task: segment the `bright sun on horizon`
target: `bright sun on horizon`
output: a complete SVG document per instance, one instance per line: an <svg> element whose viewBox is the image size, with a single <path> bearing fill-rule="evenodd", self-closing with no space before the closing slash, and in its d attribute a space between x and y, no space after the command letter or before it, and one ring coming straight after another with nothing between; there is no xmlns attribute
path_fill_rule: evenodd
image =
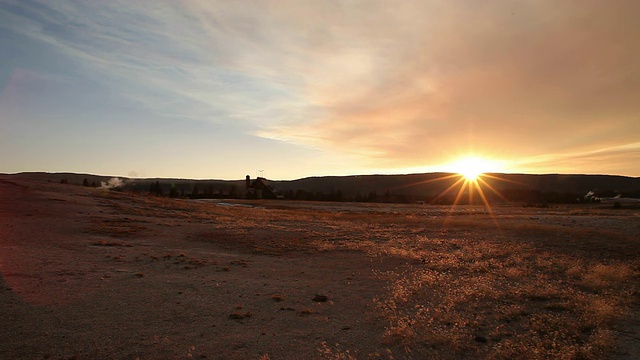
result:
<svg viewBox="0 0 640 360"><path fill-rule="evenodd" d="M467 169L469 170L465 170L462 172L461 173L466 180L469 181L476 181L479 176L483 174L483 172L477 169Z"/></svg>
<svg viewBox="0 0 640 360"><path fill-rule="evenodd" d="M452 163L449 167L450 171L462 175L466 181L473 182L477 181L478 177L488 172L493 172L500 171L499 162L478 157L472 156L468 156L460 159Z"/></svg>

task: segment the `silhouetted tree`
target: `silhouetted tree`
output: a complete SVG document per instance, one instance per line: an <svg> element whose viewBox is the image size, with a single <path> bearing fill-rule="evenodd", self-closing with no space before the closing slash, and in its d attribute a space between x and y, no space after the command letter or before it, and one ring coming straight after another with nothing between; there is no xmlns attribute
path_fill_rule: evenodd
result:
<svg viewBox="0 0 640 360"><path fill-rule="evenodd" d="M149 187L149 193L157 196L161 196L163 195L161 187L158 180L154 182L152 182Z"/></svg>
<svg viewBox="0 0 640 360"><path fill-rule="evenodd" d="M285 198L288 199L295 199L295 194L293 190L287 190L284 195Z"/></svg>
<svg viewBox="0 0 640 360"><path fill-rule="evenodd" d="M82 185L82 186L87 187L89 186L89 183L87 178L84 178Z"/></svg>
<svg viewBox="0 0 640 360"><path fill-rule="evenodd" d="M309 195L307 194L309 193L304 190L300 189L298 189L295 194L295 199L298 200L308 200Z"/></svg>

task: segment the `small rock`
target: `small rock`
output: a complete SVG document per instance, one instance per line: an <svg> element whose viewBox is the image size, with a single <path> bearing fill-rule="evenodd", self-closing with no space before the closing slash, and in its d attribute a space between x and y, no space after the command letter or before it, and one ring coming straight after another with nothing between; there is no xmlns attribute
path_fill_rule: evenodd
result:
<svg viewBox="0 0 640 360"><path fill-rule="evenodd" d="M312 301L317 302L326 302L328 299L328 297L324 295L320 295L316 294Z"/></svg>
<svg viewBox="0 0 640 360"><path fill-rule="evenodd" d="M244 319L244 315L239 313L231 313L229 316L230 319Z"/></svg>
<svg viewBox="0 0 640 360"><path fill-rule="evenodd" d="M477 342L482 343L487 343L487 339L485 337L481 336L477 336L473 339Z"/></svg>
<svg viewBox="0 0 640 360"><path fill-rule="evenodd" d="M239 320L251 317L254 315L250 312L243 313L235 312L233 314L232 312L229 316L230 319L234 319Z"/></svg>

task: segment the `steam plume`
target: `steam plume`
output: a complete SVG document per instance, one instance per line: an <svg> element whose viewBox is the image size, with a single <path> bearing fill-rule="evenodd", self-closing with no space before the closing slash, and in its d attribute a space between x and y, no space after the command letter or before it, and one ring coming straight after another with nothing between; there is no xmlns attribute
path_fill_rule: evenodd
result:
<svg viewBox="0 0 640 360"><path fill-rule="evenodd" d="M105 189L115 189L121 187L125 185L124 181L116 177L117 178L112 178L110 179L106 182L101 182L101 184L100 188Z"/></svg>

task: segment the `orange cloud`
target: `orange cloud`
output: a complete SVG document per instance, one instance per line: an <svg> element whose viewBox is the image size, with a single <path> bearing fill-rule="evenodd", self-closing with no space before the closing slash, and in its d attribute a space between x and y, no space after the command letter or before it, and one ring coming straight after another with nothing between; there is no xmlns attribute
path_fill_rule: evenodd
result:
<svg viewBox="0 0 640 360"><path fill-rule="evenodd" d="M304 69L308 101L324 110L324 116L280 126L268 126L261 134L300 143L361 155L372 163L401 167L414 166L421 161L438 161L449 153L472 147L513 158L532 157L540 154L595 149L634 141L640 130L638 94L640 90L640 48L634 45L639 39L640 33L634 19L640 4L635 2L610 4L581 2L538 2L531 4L449 2L437 5L428 4L397 8L388 7L374 8L367 16L352 8L341 9L346 15L321 17L331 24L323 42L313 37L313 43L323 44L315 59ZM315 54L315 48L303 49Z"/></svg>

